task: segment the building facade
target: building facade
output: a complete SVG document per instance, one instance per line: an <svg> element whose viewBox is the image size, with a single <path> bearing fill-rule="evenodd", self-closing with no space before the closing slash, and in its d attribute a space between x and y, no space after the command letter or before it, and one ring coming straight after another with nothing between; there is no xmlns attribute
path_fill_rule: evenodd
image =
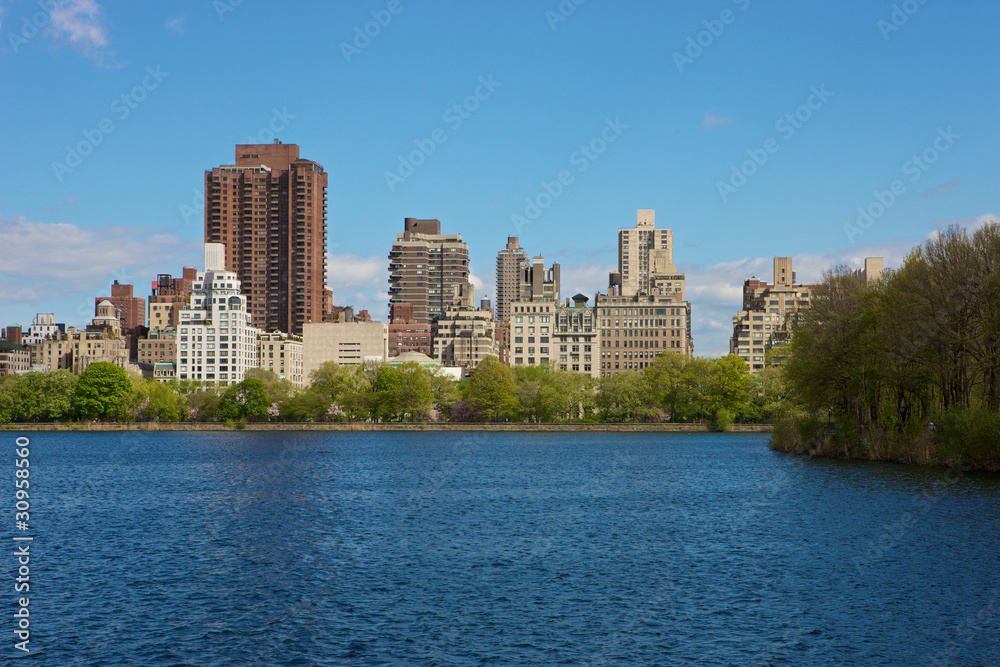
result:
<svg viewBox="0 0 1000 667"><path fill-rule="evenodd" d="M520 280L522 267L530 260L527 252L520 247L518 237L508 236L506 248L497 253L496 274L496 321L503 321L508 319L510 312L510 303L520 299Z"/></svg>
<svg viewBox="0 0 1000 667"><path fill-rule="evenodd" d="M419 324L429 324L444 314L450 304L455 285L463 288L470 287L468 246L461 239L461 234L440 234L440 221L405 218L404 223L404 232L398 235L389 255L389 282L390 308L393 304L408 303L413 305L413 322Z"/></svg>
<svg viewBox="0 0 1000 667"><path fill-rule="evenodd" d="M149 328L151 332L177 328L180 320L179 315L181 307L187 303L192 292L194 283L197 278L197 270L193 267L183 267L182 278L174 278L169 274L159 274L156 281L152 283L151 295L149 301Z"/></svg>
<svg viewBox="0 0 1000 667"><path fill-rule="evenodd" d="M111 286L111 295L95 298L95 307L103 301L107 301L113 304L118 313L121 331L132 331L139 327L146 326L146 303L144 298L134 296L134 286L129 284L120 284L116 279Z"/></svg>
<svg viewBox="0 0 1000 667"><path fill-rule="evenodd" d="M252 316L248 309L248 299L242 292L237 272L227 271L224 263L225 247L220 244L205 244L205 270L198 273L194 283L190 303L183 306L180 312L180 323L177 330L177 379L225 386L242 381L248 369L257 367L259 330L252 326Z"/></svg>
<svg viewBox="0 0 1000 667"><path fill-rule="evenodd" d="M436 320L432 326L433 351L430 357L444 366L474 369L488 356L500 356L494 329L493 310L474 310L466 306L454 305L447 309L444 315Z"/></svg>
<svg viewBox="0 0 1000 667"><path fill-rule="evenodd" d="M51 313L38 313L34 319L32 324L27 330L22 332L22 344L29 345L39 343L43 341L47 338L53 337L66 332L65 324L55 322L55 316Z"/></svg>
<svg viewBox="0 0 1000 667"><path fill-rule="evenodd" d="M333 361L340 365L358 365L367 360L385 362L388 357L388 326L381 322L345 322L343 323L311 323L304 326L303 337L303 376L308 384L312 372L316 370L325 362Z"/></svg>
<svg viewBox="0 0 1000 667"><path fill-rule="evenodd" d="M595 307L588 307L589 298L581 293L567 299L565 305L558 305L555 310L555 319L551 338L558 369L587 373L595 378L600 376L600 330Z"/></svg>
<svg viewBox="0 0 1000 667"><path fill-rule="evenodd" d="M645 369L659 354L674 353L689 357L694 353L690 330L690 304L673 296L659 295L640 295L626 296L613 292L608 295L598 294L596 299L598 321L601 333L600 352L600 376L611 376L624 371Z"/></svg>
<svg viewBox="0 0 1000 667"><path fill-rule="evenodd" d="M29 348L23 344L4 339L6 340L0 340L0 376L18 374L28 372L31 368L31 352Z"/></svg>
<svg viewBox="0 0 1000 667"><path fill-rule="evenodd" d="M303 341L279 332L261 334L259 339L258 354L258 365L261 369L274 372L280 379L287 380L299 388L306 386L303 370Z"/></svg>
<svg viewBox="0 0 1000 667"><path fill-rule="evenodd" d="M298 145L276 142L272 144L237 145L235 164L216 167L205 173L205 242L225 245L226 266L237 275L247 300L253 327L301 335L304 323L322 321L325 285L326 211L328 176L320 165L310 160L300 159Z"/></svg>
<svg viewBox="0 0 1000 667"><path fill-rule="evenodd" d="M430 356L431 352L431 324L419 324L414 321L412 304L406 303L391 304L388 329L389 341L388 355L391 358L410 351L417 352Z"/></svg>
<svg viewBox="0 0 1000 667"><path fill-rule="evenodd" d="M137 359L139 364L152 366L158 363L166 363L175 364L177 359L177 330L151 330L146 338L140 339L138 343Z"/></svg>
<svg viewBox="0 0 1000 667"><path fill-rule="evenodd" d="M649 293L652 276L658 271L675 272L676 269L671 270L666 266L673 263L673 233L671 229L659 229L655 227L655 210L637 210L637 227L620 229L618 233L619 248L618 253L618 271L622 279L622 294L627 296Z"/></svg>

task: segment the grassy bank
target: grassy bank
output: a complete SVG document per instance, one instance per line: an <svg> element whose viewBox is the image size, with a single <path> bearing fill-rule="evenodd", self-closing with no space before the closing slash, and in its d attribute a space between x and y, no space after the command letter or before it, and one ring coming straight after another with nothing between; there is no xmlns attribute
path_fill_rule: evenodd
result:
<svg viewBox="0 0 1000 667"><path fill-rule="evenodd" d="M139 422L124 424L89 422L62 423L46 423L4 424L0 429L10 432L34 431L53 432L182 431L341 431L354 432L361 431L410 432L433 431L480 432L613 432L694 433L712 432L708 424L633 423L559 424L491 423L381 423L358 422L338 423L300 423L278 422L249 423L243 428L222 423L176 422ZM728 431L732 433L769 433L772 429L771 425L761 424L732 424Z"/></svg>

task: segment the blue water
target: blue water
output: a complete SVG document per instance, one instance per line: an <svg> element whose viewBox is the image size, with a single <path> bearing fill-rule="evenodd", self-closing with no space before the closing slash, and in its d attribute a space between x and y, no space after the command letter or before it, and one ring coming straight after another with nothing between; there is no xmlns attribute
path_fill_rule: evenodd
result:
<svg viewBox="0 0 1000 667"><path fill-rule="evenodd" d="M768 451L767 436L699 434L449 434L239 433L30 434L32 499L31 619L33 656L24 664L55 665L753 665L1000 665L1000 478L896 465L816 461ZM2 655L15 656L9 615L5 614ZM14 609L12 585L2 584L5 609ZM3 578L13 581L14 559L6 558ZM4 538L11 545L12 500Z"/></svg>

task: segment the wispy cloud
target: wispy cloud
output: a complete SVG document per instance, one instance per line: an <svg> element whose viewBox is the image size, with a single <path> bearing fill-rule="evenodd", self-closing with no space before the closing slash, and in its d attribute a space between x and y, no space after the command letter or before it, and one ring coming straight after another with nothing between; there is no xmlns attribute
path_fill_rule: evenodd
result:
<svg viewBox="0 0 1000 667"><path fill-rule="evenodd" d="M921 200L926 200L935 198L946 195L957 188L958 184L954 182L949 182L922 193L917 197Z"/></svg>
<svg viewBox="0 0 1000 667"><path fill-rule="evenodd" d="M733 118L718 116L709 111L706 111L703 119L700 125L700 129L708 129L722 126L729 125L733 122Z"/></svg>
<svg viewBox="0 0 1000 667"><path fill-rule="evenodd" d="M69 224L33 222L17 215L16 217L0 217L0 247L4 248L5 257L0 269L0 291L5 302L39 302L81 292L94 292L104 288L112 275L125 283L150 277L158 270L170 270L197 255L200 244L187 243L172 235L148 233L144 230L111 227L88 229Z"/></svg>
<svg viewBox="0 0 1000 667"><path fill-rule="evenodd" d="M57 42L66 41L75 49L102 65L109 45L107 30L103 22L101 6L94 0L60 0L50 14L50 22L47 32Z"/></svg>
<svg viewBox="0 0 1000 667"><path fill-rule="evenodd" d="M164 27L169 31L173 32L178 35L183 36L184 34L184 30L185 16L181 15L182 16L167 20Z"/></svg>

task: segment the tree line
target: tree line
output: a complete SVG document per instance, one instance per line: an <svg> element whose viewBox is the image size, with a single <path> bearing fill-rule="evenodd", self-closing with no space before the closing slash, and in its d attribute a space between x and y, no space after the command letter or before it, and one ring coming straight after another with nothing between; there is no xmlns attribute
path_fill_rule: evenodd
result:
<svg viewBox="0 0 1000 667"><path fill-rule="evenodd" d="M242 382L222 389L185 380L164 382L138 376L106 362L92 364L78 377L65 370L0 377L0 422L50 422L71 420L244 422L261 421L314 422L422 422L426 421L546 423L577 422L711 422L725 431L733 421L770 422L782 400L772 379L761 375L755 386L743 361L734 355L712 359L663 354L642 371L625 371L614 376L596 379L582 373L559 370L553 365L509 368L492 356L484 360L468 380L458 381L412 362L395 366L373 362L344 367L329 361L311 374L309 386L298 388L269 371L250 369Z"/></svg>
<svg viewBox="0 0 1000 667"><path fill-rule="evenodd" d="M857 458L965 465L1000 471L1000 226L992 222L971 233L953 227L914 248L897 271L887 270L878 281L869 283L858 273L842 266L827 273L806 322L796 330L783 371L790 395L773 437L775 448Z"/></svg>

